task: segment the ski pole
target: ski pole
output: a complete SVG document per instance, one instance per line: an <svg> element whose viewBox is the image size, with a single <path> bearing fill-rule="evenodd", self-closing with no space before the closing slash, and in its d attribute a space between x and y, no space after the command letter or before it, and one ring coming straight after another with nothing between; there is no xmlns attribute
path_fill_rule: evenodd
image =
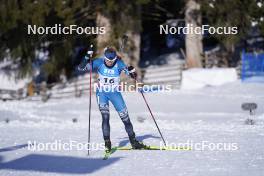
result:
<svg viewBox="0 0 264 176"><path fill-rule="evenodd" d="M92 131L90 131L91 115L91 104L92 88L92 82L91 84L92 80L92 58L91 60L92 54L90 54L90 59L89 63L90 71L89 76L90 74L89 83L89 113L88 128L88 156L90 153L90 135L91 137L90 132ZM93 47L93 45L91 45L89 50L91 51Z"/></svg>
<svg viewBox="0 0 264 176"><path fill-rule="evenodd" d="M141 94L149 111L154 122L156 126L161 137L165 147L166 147L166 143L160 129L157 123L151 110L149 104L148 104L146 99L142 91L141 90Z"/></svg>
<svg viewBox="0 0 264 176"><path fill-rule="evenodd" d="M162 139L165 146L166 148L166 143L163 136L157 123L152 112L148 103L143 93L143 91L140 91L141 94L148 109L155 124ZM122 37L121 46L120 44L119 51L123 53L124 53L124 49L126 45L128 38L128 36L124 34ZM136 78L135 80L137 82L138 82Z"/></svg>
<svg viewBox="0 0 264 176"><path fill-rule="evenodd" d="M166 147L166 143L160 129L155 119L153 114L147 101L144 94L143 95L143 90L140 91L140 92L148 109L155 124L161 137L165 147ZM138 82L137 79L136 82Z"/></svg>

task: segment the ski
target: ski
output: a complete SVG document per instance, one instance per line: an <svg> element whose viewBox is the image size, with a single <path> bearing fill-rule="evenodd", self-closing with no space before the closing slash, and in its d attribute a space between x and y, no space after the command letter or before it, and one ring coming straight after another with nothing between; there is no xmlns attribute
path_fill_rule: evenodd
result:
<svg viewBox="0 0 264 176"><path fill-rule="evenodd" d="M165 147L155 146L146 146L146 148L138 149L134 149L131 147L125 146L123 147L117 147L116 150L166 150L171 151L175 151L179 150L177 151L184 150L191 150L191 148L189 147L167 147L163 146Z"/></svg>
<svg viewBox="0 0 264 176"><path fill-rule="evenodd" d="M105 151L104 155L103 160L107 160L110 156L112 154L118 150L122 151L137 150L161 150L166 151L164 150L169 151L187 151L192 149L189 147L167 147L163 146L165 147L155 146L146 146L145 148L139 149L134 149L130 146L116 146L118 147L114 147L110 150L112 151Z"/></svg>
<svg viewBox="0 0 264 176"><path fill-rule="evenodd" d="M112 154L116 151L118 147L114 147L109 151L106 150L104 153L104 155L103 160L107 160L110 156Z"/></svg>

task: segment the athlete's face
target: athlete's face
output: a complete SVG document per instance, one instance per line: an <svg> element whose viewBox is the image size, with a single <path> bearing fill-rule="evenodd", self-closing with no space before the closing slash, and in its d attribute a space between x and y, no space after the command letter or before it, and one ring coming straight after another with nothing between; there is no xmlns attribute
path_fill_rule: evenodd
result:
<svg viewBox="0 0 264 176"><path fill-rule="evenodd" d="M110 61L112 60L105 59L105 61L106 65L110 67L113 66L113 65L115 61Z"/></svg>

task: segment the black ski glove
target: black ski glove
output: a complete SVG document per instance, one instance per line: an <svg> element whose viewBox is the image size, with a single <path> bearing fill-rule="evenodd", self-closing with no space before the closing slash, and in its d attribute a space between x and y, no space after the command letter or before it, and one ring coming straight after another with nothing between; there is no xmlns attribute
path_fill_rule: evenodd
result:
<svg viewBox="0 0 264 176"><path fill-rule="evenodd" d="M133 66L129 66L128 69L129 74L131 78L136 79L137 79L137 74L135 68Z"/></svg>
<svg viewBox="0 0 264 176"><path fill-rule="evenodd" d="M90 64L90 58L85 56L85 57L82 62L78 65L78 69L79 71L83 71L87 70L87 67L86 67L89 62Z"/></svg>
<svg viewBox="0 0 264 176"><path fill-rule="evenodd" d="M90 64L90 60L93 54L93 51L92 50L88 50L82 62L79 64L78 69L78 70L83 71L87 70L87 67L86 67L89 62Z"/></svg>

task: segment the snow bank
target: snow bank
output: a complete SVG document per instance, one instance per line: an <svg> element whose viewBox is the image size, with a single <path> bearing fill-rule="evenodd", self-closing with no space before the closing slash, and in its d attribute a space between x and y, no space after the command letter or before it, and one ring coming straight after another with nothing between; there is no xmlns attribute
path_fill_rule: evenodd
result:
<svg viewBox="0 0 264 176"><path fill-rule="evenodd" d="M0 72L0 89L16 90L20 88L23 88L29 80L28 78L26 79L18 79L20 80L15 79L15 75L14 74L10 75L10 76L2 72Z"/></svg>
<svg viewBox="0 0 264 176"><path fill-rule="evenodd" d="M182 84L181 89L189 89L187 90L193 89L197 89L202 88L208 86L216 86L223 85L223 84L236 81L238 79L236 70L233 68L217 68L207 69L193 68L195 69L190 69L182 72Z"/></svg>

